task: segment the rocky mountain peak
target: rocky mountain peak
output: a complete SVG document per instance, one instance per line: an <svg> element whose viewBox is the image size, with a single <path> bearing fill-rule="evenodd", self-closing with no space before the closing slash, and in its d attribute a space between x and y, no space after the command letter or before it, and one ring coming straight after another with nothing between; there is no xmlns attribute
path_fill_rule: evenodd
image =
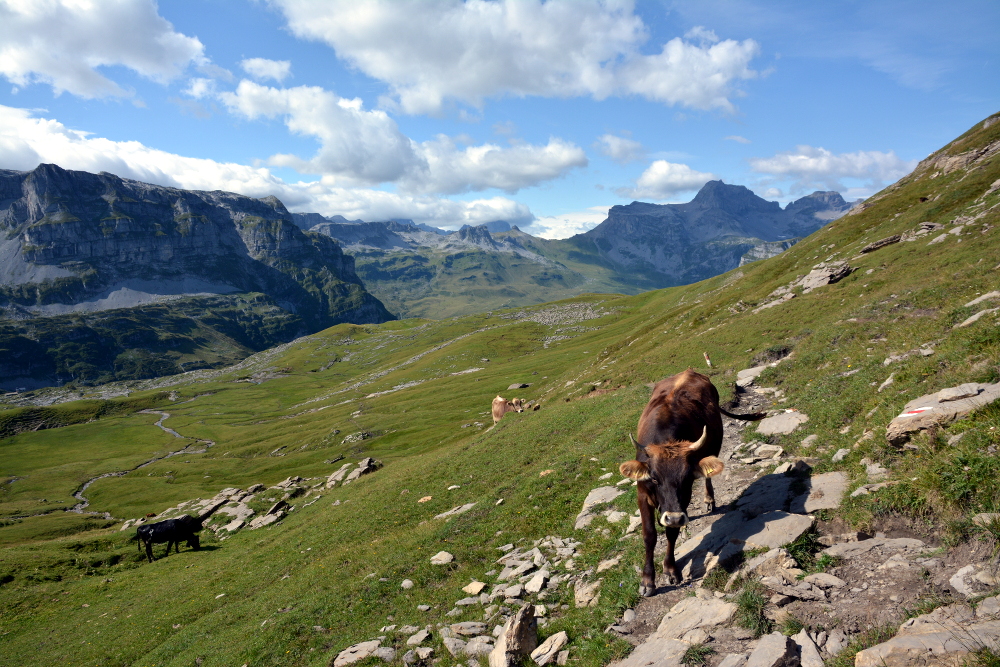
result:
<svg viewBox="0 0 1000 667"><path fill-rule="evenodd" d="M781 209L777 202L768 201L758 196L745 186L726 184L721 180L707 182L688 205L690 208L717 209L733 214L741 214L751 212L763 212L772 213Z"/></svg>

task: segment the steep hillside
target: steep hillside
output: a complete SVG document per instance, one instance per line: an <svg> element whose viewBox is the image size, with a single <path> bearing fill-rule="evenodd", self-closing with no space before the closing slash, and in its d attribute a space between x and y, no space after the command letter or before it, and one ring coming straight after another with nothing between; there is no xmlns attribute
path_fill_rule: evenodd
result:
<svg viewBox="0 0 1000 667"><path fill-rule="evenodd" d="M0 344L7 353L0 362L0 387L36 386L67 381L91 382L156 375L192 367L231 363L255 351L340 322L375 323L392 319L382 304L366 292L354 271L353 260L325 235L299 231L282 203L273 197L258 200L225 192L193 192L136 182L109 174L66 171L54 165L42 165L30 172L0 170ZM134 360L156 356L155 368Z"/></svg>
<svg viewBox="0 0 1000 667"><path fill-rule="evenodd" d="M401 317L443 318L562 299L588 292L636 294L641 291L694 282L782 252L803 236L845 213L850 207L836 192L817 192L789 204L785 209L754 195L748 188L713 181L704 186L692 203L661 205L638 202L610 209L608 219L593 230L565 240L544 240L525 233L501 220L445 235L404 221L373 222L347 221L341 217L323 219L313 214L295 214L298 224L316 223L310 229L333 237L357 258L358 272L369 289Z"/></svg>
<svg viewBox="0 0 1000 667"><path fill-rule="evenodd" d="M997 114L928 158L911 175L783 253L695 284L629 296L597 295L434 322L409 320L362 326L343 324L255 355L238 366L83 391L55 390L10 396L0 416L0 630L5 658L14 664L330 665L350 646L371 640L385 650L360 664L400 663L406 651L429 648L441 667L468 663L455 640L475 634L477 646L525 601L538 605L540 639L566 632L569 665L602 665L631 654L645 660L666 610L715 601L740 607L732 625L663 640L689 658L716 667L726 654L750 650L770 628L811 631L834 664L850 665L855 652L892 636L904 620L969 596L973 602L996 590L988 578L997 525L972 517L1000 510L1000 412L994 404L891 444L886 429L909 402L947 388L1000 381L1000 285L1000 118ZM746 577L723 589L756 543L722 540L682 561L691 576L679 587L661 584L653 597L640 601L635 567L642 562L642 542L629 527L637 495L617 474L618 464L635 455L627 438L649 396L648 384L691 366L707 373L738 412L766 406L794 424L790 434L727 421L726 468L717 480L721 508L709 515L692 503L693 528L680 545L705 544L714 523L790 516L806 530L787 547L797 569L781 569L792 581ZM198 552L187 548L147 564L131 539L133 520L183 505L190 512L220 504ZM843 473L843 500L808 514L788 504L771 510L775 487L797 498L828 472ZM857 559L820 554L824 542L843 542L851 530L897 538ZM508 414L492 429L488 405L496 394L522 396L540 409ZM794 577L824 571L851 584L835 596ZM603 485L625 493L578 516L588 492ZM346 474L369 456L383 466L345 485ZM536 562L549 576L539 593L527 592ZM991 624L995 599L974 615ZM739 558L713 563L723 546ZM523 564L519 580L500 558ZM447 564L431 564L441 550L455 557ZM704 579L695 564L716 566ZM64 510L84 501L83 514Z"/></svg>

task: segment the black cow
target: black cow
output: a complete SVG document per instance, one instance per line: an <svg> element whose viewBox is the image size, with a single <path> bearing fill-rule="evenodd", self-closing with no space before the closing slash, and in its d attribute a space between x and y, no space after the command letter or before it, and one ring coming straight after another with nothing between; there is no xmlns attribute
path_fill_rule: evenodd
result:
<svg viewBox="0 0 1000 667"><path fill-rule="evenodd" d="M139 526L136 535L140 552L144 544L147 557L151 563L153 559L152 544L167 542L166 556L168 554L172 545L178 554L180 541L187 541L187 545L195 550L200 549L200 540L197 534L202 528L202 521L187 515L184 515L176 519L170 519L151 524Z"/></svg>

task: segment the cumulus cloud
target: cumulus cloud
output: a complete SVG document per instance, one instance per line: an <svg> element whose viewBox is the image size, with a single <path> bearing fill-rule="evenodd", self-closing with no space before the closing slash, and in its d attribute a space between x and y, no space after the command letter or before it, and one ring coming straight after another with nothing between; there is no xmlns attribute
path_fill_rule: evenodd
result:
<svg viewBox="0 0 1000 667"><path fill-rule="evenodd" d="M66 169L95 172L106 171L124 177L162 185L197 190L224 190L255 197L275 195L292 210L316 212L326 215L340 214L350 219L381 220L392 218L409 218L437 226L476 225L499 219L522 225L530 224L534 216L526 205L501 197L484 198L471 201L454 201L437 197L406 195L378 190L340 187L327 178L307 182L287 183L265 168L183 156L151 148L135 141L114 141L69 128L55 120L38 117L33 111L0 105L0 150L5 168L32 170L40 163L54 163Z"/></svg>
<svg viewBox="0 0 1000 667"><path fill-rule="evenodd" d="M870 189L877 190L909 173L917 164L916 160L907 161L900 158L894 152L864 151L836 154L824 148L800 145L792 151L780 152L769 158L751 158L750 164L753 171L779 179L794 181L793 192L818 189L844 191L849 189L844 183L844 178L860 181Z"/></svg>
<svg viewBox="0 0 1000 667"><path fill-rule="evenodd" d="M586 166L587 160L583 150L571 143L553 137L546 145L518 144L508 147L489 144L459 148L453 139L442 135L432 140L418 143L403 135L394 120L381 110L365 110L360 99L346 99L319 87L274 88L243 80L234 92L222 92L218 97L232 112L248 118L282 118L291 132L315 137L321 146L312 158L306 159L293 155L276 155L269 158L270 165L290 167L304 173L318 173L338 178L341 184L372 184L393 182L406 192L452 194L496 188L511 193L563 175L572 168Z"/></svg>
<svg viewBox="0 0 1000 667"><path fill-rule="evenodd" d="M65 91L84 98L128 97L133 94L102 74L98 68L109 66L123 66L157 82L165 83L179 76L190 63L207 63L200 40L176 32L169 22L159 16L155 2L148 0L105 2L81 2L70 0L7 0L0 3L0 74L18 87L36 83L50 84L58 95Z"/></svg>
<svg viewBox="0 0 1000 667"><path fill-rule="evenodd" d="M323 41L365 74L388 83L400 107L408 113L439 113L449 99L480 107L486 98L499 96L590 97L600 100L613 95L637 95L656 101L702 109L734 110L729 98L736 83L758 75L749 65L759 51L756 41L720 40L710 31L700 27L663 45L659 53L642 54L649 33L630 2L606 2L574 0L439 0L435 2L404 2L377 0L360 4L352 0L336 0L320 3L309 0L271 0L282 11L292 32L299 37Z"/></svg>
<svg viewBox="0 0 1000 667"><path fill-rule="evenodd" d="M264 80L271 79L279 83L283 82L285 78L291 75L291 62L286 60L279 61L262 58L243 59L240 63L241 68L257 80Z"/></svg>
<svg viewBox="0 0 1000 667"><path fill-rule="evenodd" d="M684 164L672 163L665 160L655 160L637 179L635 188L619 188L615 191L620 196L639 200L644 199L664 200L673 198L680 193L699 189L708 181L717 178L714 174L696 171Z"/></svg>
<svg viewBox="0 0 1000 667"><path fill-rule="evenodd" d="M645 156L646 150L640 142L610 134L605 134L598 138L595 147L604 155L621 164L624 164L641 159Z"/></svg>
<svg viewBox="0 0 1000 667"><path fill-rule="evenodd" d="M606 219L610 206L594 206L584 210L549 216L538 217L530 225L521 228L525 231L534 235L549 239L564 239L587 231L595 227Z"/></svg>

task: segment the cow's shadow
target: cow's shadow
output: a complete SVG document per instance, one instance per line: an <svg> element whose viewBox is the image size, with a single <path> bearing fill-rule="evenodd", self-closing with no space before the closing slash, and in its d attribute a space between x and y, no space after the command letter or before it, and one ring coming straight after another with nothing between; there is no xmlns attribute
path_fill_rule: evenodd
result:
<svg viewBox="0 0 1000 667"><path fill-rule="evenodd" d="M706 571L718 563L731 568L741 558L746 545L771 544L781 540L789 524L801 525L805 520L793 516L806 514L805 505L813 490L811 480L806 472L794 469L786 473L766 475L752 482L736 500L696 519L719 515L709 527L693 534L684 541L679 541L675 548L675 560L684 577L679 585L657 585L656 594L668 592L704 576ZM658 539L658 553L665 545L665 538L661 533ZM659 574L658 579L662 581L665 575Z"/></svg>

